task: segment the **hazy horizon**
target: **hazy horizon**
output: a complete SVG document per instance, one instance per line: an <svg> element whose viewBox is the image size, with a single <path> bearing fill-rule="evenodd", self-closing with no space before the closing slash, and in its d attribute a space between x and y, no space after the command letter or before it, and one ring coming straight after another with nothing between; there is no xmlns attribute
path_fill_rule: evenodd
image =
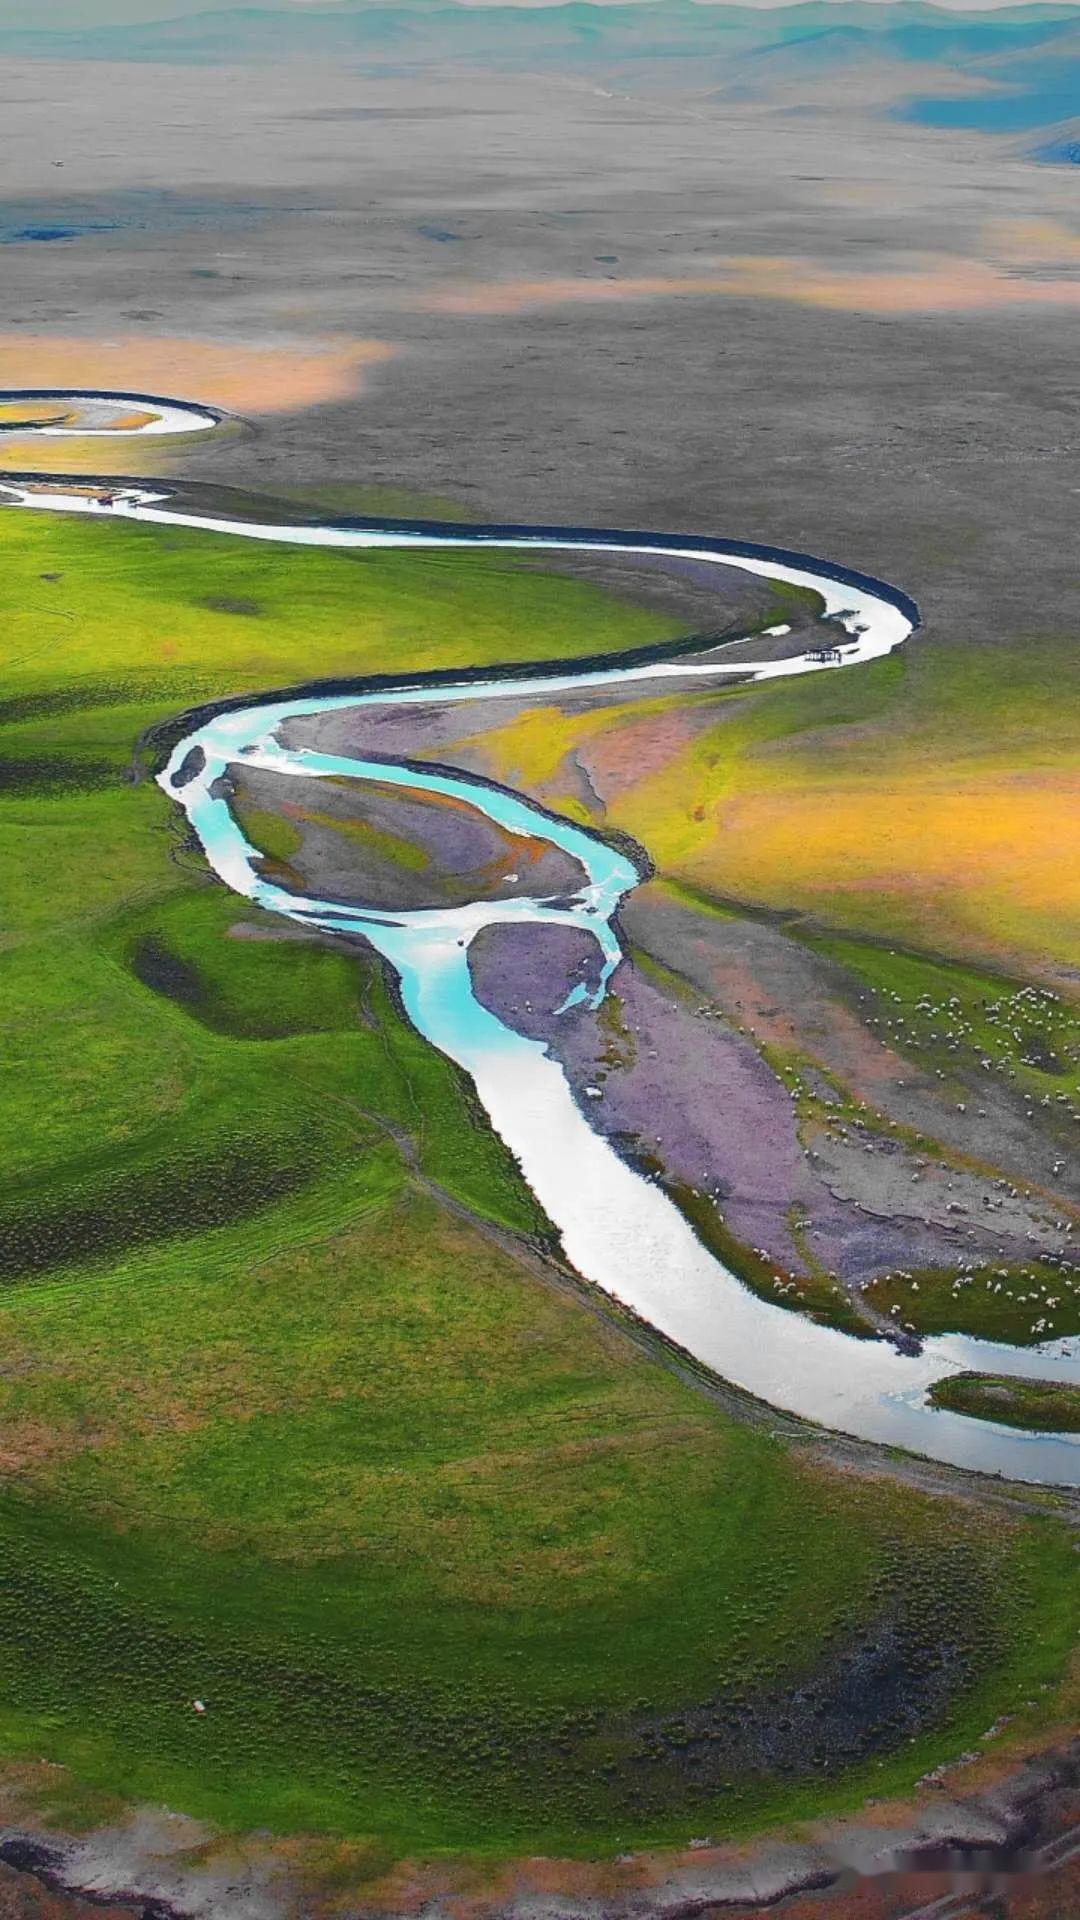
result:
<svg viewBox="0 0 1080 1920"><path fill-rule="evenodd" d="M400 6L419 11L458 6L478 10L511 7L523 10L549 10L571 4L572 0L245 0L130 0L53 0L47 0L37 11L33 24L39 30L141 25L228 11L275 12L361 12L375 8ZM847 7L861 5L882 9L919 5L946 12L1079 11L1080 0L687 0L695 6L777 11L802 6ZM573 0L578 3L600 7L682 5L686 0ZM26 24L26 9L23 0L0 0L0 24Z"/></svg>

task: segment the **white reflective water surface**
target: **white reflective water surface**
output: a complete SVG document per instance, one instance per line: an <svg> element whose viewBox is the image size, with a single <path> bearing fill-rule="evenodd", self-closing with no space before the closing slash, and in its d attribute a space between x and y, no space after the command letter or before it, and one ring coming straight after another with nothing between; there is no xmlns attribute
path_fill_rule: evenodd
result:
<svg viewBox="0 0 1080 1920"><path fill-rule="evenodd" d="M0 437L6 432L35 437L148 437L204 432L221 424L221 416L217 411L191 403L153 398L138 394L98 394L56 388L0 392L0 402L12 408L25 401L28 407L55 404L67 408L69 417L62 422L21 426L15 421L0 421ZM147 416L135 425L117 426L118 419L143 413Z"/></svg>

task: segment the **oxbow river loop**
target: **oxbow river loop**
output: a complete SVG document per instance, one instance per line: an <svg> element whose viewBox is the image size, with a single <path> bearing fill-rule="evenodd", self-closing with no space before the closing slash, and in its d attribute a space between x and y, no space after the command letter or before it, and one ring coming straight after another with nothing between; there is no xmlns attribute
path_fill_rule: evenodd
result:
<svg viewBox="0 0 1080 1920"><path fill-rule="evenodd" d="M747 1290L699 1241L672 1201L592 1130L561 1069L541 1044L510 1029L480 1003L472 991L468 947L479 929L503 922L585 929L603 954L599 996L622 958L613 915L641 876L628 854L517 794L462 774L287 748L279 739L283 722L339 709L536 696L649 681L672 685L766 680L838 668L806 654L755 662L673 657L567 667L564 671L416 679L217 710L177 742L158 782L185 813L219 879L255 905L311 928L362 935L394 968L408 1015L422 1034L470 1075L493 1126L511 1149L577 1271L730 1383L791 1413L862 1439L902 1447L951 1464L1030 1481L1080 1485L1080 1437L1019 1431L932 1407L927 1389L946 1375L967 1370L1080 1383L1080 1342L1062 1340L1022 1349L957 1335L927 1337L918 1352L901 1352L888 1341L857 1340L777 1307ZM296 895L265 877L230 808L224 776L237 761L285 776L377 780L465 802L509 833L545 840L578 860L586 879L574 898L524 897L394 913ZM842 669L882 657L904 643L917 624L917 609L905 594L872 578L783 550L703 538L546 527L469 527L379 522L295 526L182 511L161 492L123 485L112 493L65 480L0 482L0 500L19 507L204 529L242 539L334 548L493 549L668 555L740 570L817 591L835 625ZM22 424L19 433L204 433L223 418L212 408L142 395L25 392L0 396L10 416L17 402L58 410L46 425Z"/></svg>

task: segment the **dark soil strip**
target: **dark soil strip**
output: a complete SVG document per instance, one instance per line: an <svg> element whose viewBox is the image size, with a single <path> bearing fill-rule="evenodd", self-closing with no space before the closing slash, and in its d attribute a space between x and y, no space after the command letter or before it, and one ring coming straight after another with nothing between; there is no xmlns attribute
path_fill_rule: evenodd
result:
<svg viewBox="0 0 1080 1920"><path fill-rule="evenodd" d="M0 758L0 798L47 797L76 793L130 782L131 776L127 769L107 760L69 758L61 755L42 755L27 759Z"/></svg>
<svg viewBox="0 0 1080 1920"><path fill-rule="evenodd" d="M300 1143L251 1140L224 1144L216 1156L200 1160L190 1158L119 1171L87 1188L37 1195L30 1201L8 1203L0 1212L0 1281L12 1281L119 1254L134 1247L165 1241L239 1221L306 1186L316 1171L316 1155L304 1153Z"/></svg>

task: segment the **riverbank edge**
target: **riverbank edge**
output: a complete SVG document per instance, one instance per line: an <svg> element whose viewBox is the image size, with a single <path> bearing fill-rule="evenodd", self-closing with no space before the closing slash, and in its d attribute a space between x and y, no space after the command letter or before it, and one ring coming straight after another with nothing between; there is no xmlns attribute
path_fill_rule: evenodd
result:
<svg viewBox="0 0 1080 1920"><path fill-rule="evenodd" d="M158 1808L132 1809L132 1820L78 1834L25 1825L0 1825L0 1864L56 1896L79 1902L72 1919L90 1907L129 1910L145 1920L309 1920L332 1913L342 1920L416 1920L417 1915L453 1912L458 1920L693 1920L714 1911L751 1915L813 1894L882 1900L898 1880L930 1883L891 1916L941 1912L941 1920L958 1920L982 1888L1000 1887L1002 1876L1068 1874L1080 1845L1073 1807L1080 1780L1080 1739L1065 1731L1049 1745L1024 1744L993 1757L971 1752L920 1782L910 1797L865 1802L857 1812L774 1830L731 1844L704 1835L681 1848L578 1861L549 1856L420 1860L397 1863L388 1873L354 1898L338 1884L321 1885L318 1869L272 1835L251 1835L241 1841ZM171 1825L173 1846L161 1844Z"/></svg>

